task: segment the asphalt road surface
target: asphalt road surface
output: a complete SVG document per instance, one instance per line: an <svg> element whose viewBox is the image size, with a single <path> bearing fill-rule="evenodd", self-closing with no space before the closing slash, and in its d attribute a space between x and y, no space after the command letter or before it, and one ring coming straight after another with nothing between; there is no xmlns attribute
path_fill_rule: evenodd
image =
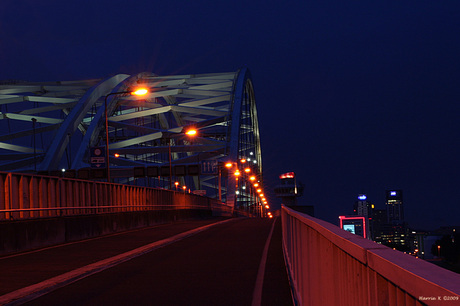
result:
<svg viewBox="0 0 460 306"><path fill-rule="evenodd" d="M26 305L292 305L289 284L284 264L281 246L281 220L240 218L228 220L214 220L181 222L94 239L16 256L0 258L0 269L4 269L0 277L0 293L5 297L16 293L25 296L17 301L22 302L29 300ZM41 288L50 288L30 294L26 289L38 283L43 284ZM63 275L71 274L80 276L63 282ZM202 230L181 237L176 236L197 228ZM89 273L84 267L98 266ZM170 241L161 240L173 237Z"/></svg>

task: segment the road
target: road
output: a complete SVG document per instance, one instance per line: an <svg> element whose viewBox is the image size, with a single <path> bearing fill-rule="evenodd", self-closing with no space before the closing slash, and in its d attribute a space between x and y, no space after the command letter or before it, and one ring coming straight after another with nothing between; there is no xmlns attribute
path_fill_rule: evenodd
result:
<svg viewBox="0 0 460 306"><path fill-rule="evenodd" d="M292 305L289 286L281 249L281 235L280 220L239 218L227 220L188 221L165 225L79 242L20 255L0 258L0 269L5 272L0 274L0 302L7 297L24 295L18 301L25 302L29 305ZM176 236L194 229L200 229L200 231L181 237ZM26 291L40 283L40 290ZM79 276L66 279L66 275Z"/></svg>

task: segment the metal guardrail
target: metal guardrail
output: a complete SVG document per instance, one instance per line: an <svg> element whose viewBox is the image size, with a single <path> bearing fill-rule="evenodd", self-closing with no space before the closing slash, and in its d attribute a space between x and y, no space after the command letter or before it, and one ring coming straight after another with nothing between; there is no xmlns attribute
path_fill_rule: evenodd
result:
<svg viewBox="0 0 460 306"><path fill-rule="evenodd" d="M230 212L232 208L214 199L178 191L174 191L145 187L83 180L5 172L0 172L0 220L15 220L61 216L118 212L176 209L210 209L219 211Z"/></svg>
<svg viewBox="0 0 460 306"><path fill-rule="evenodd" d="M389 248L345 231L329 223L295 211L282 206L283 250L294 293L296 304L301 305L454 305L460 304L460 275L422 260Z"/></svg>

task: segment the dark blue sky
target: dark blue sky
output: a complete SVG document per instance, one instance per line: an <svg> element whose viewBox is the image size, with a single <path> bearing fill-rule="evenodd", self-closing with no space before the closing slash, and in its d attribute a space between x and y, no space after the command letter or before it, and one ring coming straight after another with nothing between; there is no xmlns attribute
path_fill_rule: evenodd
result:
<svg viewBox="0 0 460 306"><path fill-rule="evenodd" d="M380 208L384 208L385 189L403 189L407 221L414 227L431 227L460 224L460 136L460 85L460 1L386 1L381 3L337 1L102 1L67 1L3 0L0 11L0 80L15 79L34 81L70 80L103 77L116 73L134 73L149 71L160 74L227 72L246 66L251 70L255 88L262 142L264 175L268 185L276 185L278 174L294 170L305 185L303 201L315 206L317 217L336 223L338 214L350 214L357 194L364 193Z"/></svg>

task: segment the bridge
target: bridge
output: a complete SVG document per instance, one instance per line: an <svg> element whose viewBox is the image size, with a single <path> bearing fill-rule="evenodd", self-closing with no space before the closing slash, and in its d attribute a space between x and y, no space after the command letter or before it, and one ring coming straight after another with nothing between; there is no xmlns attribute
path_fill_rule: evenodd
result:
<svg viewBox="0 0 460 306"><path fill-rule="evenodd" d="M167 189L182 188L189 190L198 190L209 197L218 199L232 206L257 211L262 204L253 187L240 178L226 175L229 171L235 174L237 163L244 160L255 181L262 183L262 162L257 113L251 77L248 69L241 69L237 72L211 74L160 76L150 73L131 75L120 74L103 79L53 82L29 82L13 81L0 83L0 125L2 133L0 137L0 170L87 179L104 179L109 182L156 187ZM148 88L148 93L142 97L129 94L138 87ZM192 129L198 132L194 137L185 133ZM229 163L235 166L229 170L221 163Z"/></svg>
<svg viewBox="0 0 460 306"><path fill-rule="evenodd" d="M320 305L453 305L460 303L460 275L346 232L331 224L284 207L273 217L264 195L260 141L253 87L249 70L242 69L234 73L169 76L158 76L150 73L112 76L106 79L45 83L11 81L0 84L0 164L0 284L0 304L119 304ZM139 98L130 94L138 86L148 87L150 93ZM197 130L197 137L185 133L190 129Z"/></svg>

